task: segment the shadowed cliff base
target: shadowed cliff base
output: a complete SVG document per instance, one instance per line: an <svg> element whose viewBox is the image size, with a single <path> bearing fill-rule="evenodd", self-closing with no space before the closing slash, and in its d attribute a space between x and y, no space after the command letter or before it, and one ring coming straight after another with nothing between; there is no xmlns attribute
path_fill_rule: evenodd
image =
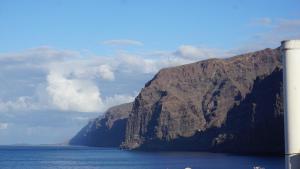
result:
<svg viewBox="0 0 300 169"><path fill-rule="evenodd" d="M108 109L104 117L99 117L93 120L76 134L69 142L70 145L81 145L85 146L106 147L118 147L122 142L125 138L125 132L127 120L130 111L133 103L128 103L117 106Z"/></svg>

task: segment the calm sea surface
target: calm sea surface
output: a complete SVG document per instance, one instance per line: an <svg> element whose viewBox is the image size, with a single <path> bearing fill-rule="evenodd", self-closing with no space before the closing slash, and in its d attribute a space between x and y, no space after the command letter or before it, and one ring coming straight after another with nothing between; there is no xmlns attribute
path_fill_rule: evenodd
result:
<svg viewBox="0 0 300 169"><path fill-rule="evenodd" d="M18 146L0 146L0 168L3 169L183 169L188 166L194 169L251 169L255 166L261 166L267 169L284 169L284 157L270 157L248 156L241 156L226 154L198 153L192 152L143 152L125 151L117 149L103 148L73 147L58 147L40 146L36 147L30 146L26 146L22 147Z"/></svg>

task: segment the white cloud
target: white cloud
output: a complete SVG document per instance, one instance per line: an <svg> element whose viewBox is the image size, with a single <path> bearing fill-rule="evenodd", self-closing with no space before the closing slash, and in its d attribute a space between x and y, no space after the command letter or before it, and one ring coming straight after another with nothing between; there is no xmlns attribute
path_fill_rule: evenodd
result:
<svg viewBox="0 0 300 169"><path fill-rule="evenodd" d="M114 72L112 70L111 66L106 64L102 65L100 65L99 68L99 73L102 78L106 80L113 80L115 79Z"/></svg>
<svg viewBox="0 0 300 169"><path fill-rule="evenodd" d="M195 59L193 58L201 56L203 55L203 51L196 47L189 45L183 45L182 46L181 45L177 51L176 50L176 54L177 54L186 58L190 58Z"/></svg>
<svg viewBox="0 0 300 169"><path fill-rule="evenodd" d="M136 40L124 39L116 39L112 40L107 40L103 42L103 44L113 46L141 46L144 44L141 42Z"/></svg>
<svg viewBox="0 0 300 169"><path fill-rule="evenodd" d="M123 103L132 101L134 97L130 95L122 94L116 94L112 96L102 96L100 90L100 86L95 82L99 74L101 79L110 81L115 79L114 73L111 66L107 64L98 63L94 61L89 62L84 62L80 64L80 62L71 62L52 64L49 68L49 73L47 77L47 83L46 92L48 96L50 103L56 108L60 110L66 111L89 112L103 112L111 106Z"/></svg>
<svg viewBox="0 0 300 169"><path fill-rule="evenodd" d="M202 47L198 47L190 45L181 45L174 54L185 59L190 60L201 60L216 57L224 57L224 55L229 55L224 51L219 50L221 49L217 49Z"/></svg>
<svg viewBox="0 0 300 169"><path fill-rule="evenodd" d="M232 56L235 54L227 50L217 49L216 48L202 47L191 45L181 45L174 51L155 51L147 54L142 57L142 61L138 61L138 59L134 58L139 56L136 56L131 58L127 55L123 56L123 60L125 58L125 62L129 64L133 64L138 65L135 67L139 67L139 64L144 70L144 72L148 72L155 73L161 68L177 66L190 63L212 58L223 58L227 57Z"/></svg>
<svg viewBox="0 0 300 169"><path fill-rule="evenodd" d="M124 103L128 103L133 101L134 100L136 96L132 95L124 95L116 94L116 95L109 97L108 96L105 100L106 109L110 108L110 107Z"/></svg>
<svg viewBox="0 0 300 169"><path fill-rule="evenodd" d="M150 59L144 58L138 55L134 54L124 53L120 53L118 57L119 57L118 61L119 63L118 67L123 71L133 73L138 73L136 72L143 73L156 73L160 67L159 63L154 59Z"/></svg>
<svg viewBox="0 0 300 169"><path fill-rule="evenodd" d="M174 51L157 51L139 54L137 54L122 52L117 54L117 58L118 66L117 70L121 70L133 73L139 72L144 73L149 73L154 74L162 68L176 66L186 64L211 58L218 58L227 57L233 55L231 52L219 49L210 48L204 47L199 47L191 45L181 45Z"/></svg>
<svg viewBox="0 0 300 169"><path fill-rule="evenodd" d="M115 83L119 83L115 76L115 72L118 72L122 74L155 74L160 69L164 67L175 66L196 61L206 58L205 55L212 56L213 50L206 50L189 45L184 45L177 50L181 52L165 52L150 54L145 54L119 53L115 56L111 58L102 58L100 59L96 57L83 60L82 59L76 60L70 60L62 62L53 62L49 67L49 73L47 77L47 88L46 90L51 104L55 107L61 110L68 111L91 112L102 112L111 106L131 101L135 98L130 94L115 94L108 96L102 95L100 91L101 85L97 84L96 82L98 78L109 81L116 80Z"/></svg>
<svg viewBox="0 0 300 169"><path fill-rule="evenodd" d="M49 95L50 99L54 106L62 110L69 110L83 112L95 112L101 110L101 107L103 107L103 103L100 96L100 92L96 85L91 82L87 80L73 79L69 79L65 77L57 72L50 72L47 78L48 85L46 89Z"/></svg>
<svg viewBox="0 0 300 169"><path fill-rule="evenodd" d="M8 128L8 123L0 123L0 130L3 130Z"/></svg>
<svg viewBox="0 0 300 169"><path fill-rule="evenodd" d="M0 99L0 112L17 111L24 111L37 109L37 105L35 105L32 98L27 96L20 96L15 100L1 101Z"/></svg>
<svg viewBox="0 0 300 169"><path fill-rule="evenodd" d="M1 87L4 83L0 84L0 92L2 99L0 102L0 112L8 112L46 110L54 110L78 112L104 112L108 107L127 102L133 101L135 95L132 91L138 91L144 84L149 79L141 80L136 79L142 77L146 74L154 75L161 68L180 65L193 62L211 57L216 56L219 51L208 48L201 48L189 45L182 45L175 51L158 51L142 53L130 53L124 52L118 53L112 56L83 56L80 52L65 50L59 50L48 47L41 47L27 50L23 52L16 53L0 54L0 78L10 83ZM122 89L123 86L132 89ZM126 76L130 77L130 80L126 80ZM131 84L136 82L140 84Z"/></svg>

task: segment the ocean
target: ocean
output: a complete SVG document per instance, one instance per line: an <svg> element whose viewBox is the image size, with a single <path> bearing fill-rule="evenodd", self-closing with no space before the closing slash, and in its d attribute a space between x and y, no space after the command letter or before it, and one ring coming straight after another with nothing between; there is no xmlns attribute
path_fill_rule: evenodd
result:
<svg viewBox="0 0 300 169"><path fill-rule="evenodd" d="M150 152L128 151L111 148L76 147L70 146L0 146L0 169L183 169L187 167L194 169L253 169L253 166L260 166L266 169L284 169L284 157L251 156L213 153L187 152Z"/></svg>

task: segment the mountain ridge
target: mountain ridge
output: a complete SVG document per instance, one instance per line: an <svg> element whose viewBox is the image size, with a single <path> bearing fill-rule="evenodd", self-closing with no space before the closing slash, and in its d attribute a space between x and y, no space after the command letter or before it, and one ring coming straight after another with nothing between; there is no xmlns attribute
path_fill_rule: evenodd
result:
<svg viewBox="0 0 300 169"><path fill-rule="evenodd" d="M124 124L117 131L125 129L121 136L114 146L119 146L126 149L151 150L177 150L200 151L226 152L245 153L283 153L283 128L282 83L282 66L279 48L273 49L267 49L222 59L210 59L185 65L162 69L149 81L145 85L132 104L131 110L127 109L128 116L122 119ZM270 137L274 137L273 141L266 138L259 140L255 140L256 137L263 137L264 135ZM105 144L88 144L91 146L108 146ZM109 122L109 118L102 118L103 123ZM97 135L98 141L102 139L108 138ZM270 101L266 102L262 99L258 99L261 96ZM245 123L240 124L238 120L243 120ZM237 144L244 146L233 146ZM273 135L268 134L269 130ZM271 142L267 146L266 142ZM248 138L243 139L244 136Z"/></svg>
<svg viewBox="0 0 300 169"><path fill-rule="evenodd" d="M227 116L227 112L236 104L242 101L252 89L254 81L258 77L262 77L270 75L276 68L281 68L281 61L279 49L265 49L260 51L255 52L224 59L210 59L176 67L161 69L145 86L135 100L133 104L133 108L127 122L125 142L123 143L122 147L130 149L143 148L147 147L146 144L150 144L151 140L159 140L168 142L176 139L180 137L187 138L192 136L198 132L204 132L208 129L213 128L220 128L224 123Z"/></svg>

